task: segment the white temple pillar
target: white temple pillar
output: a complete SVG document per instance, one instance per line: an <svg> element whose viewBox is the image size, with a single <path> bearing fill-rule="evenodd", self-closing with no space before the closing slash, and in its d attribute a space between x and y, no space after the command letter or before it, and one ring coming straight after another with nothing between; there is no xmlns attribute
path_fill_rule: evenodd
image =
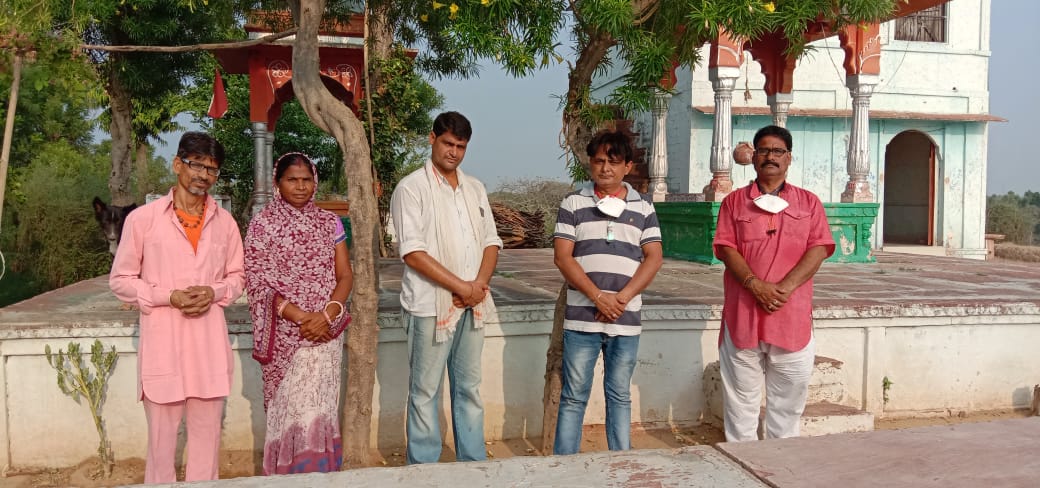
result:
<svg viewBox="0 0 1040 488"><path fill-rule="evenodd" d="M649 169L650 183L650 190L654 202L664 202L668 191L667 180L668 170L666 124L668 112L668 104L672 95L662 90L656 90L653 102L652 113L654 120L654 127L652 147L652 157Z"/></svg>
<svg viewBox="0 0 1040 488"><path fill-rule="evenodd" d="M770 107L773 118L773 124L780 127L786 127L786 122L790 107L793 101L793 93L777 93L767 97L767 102Z"/></svg>
<svg viewBox="0 0 1040 488"><path fill-rule="evenodd" d="M878 82L878 75L859 74L847 76L846 83L852 97L852 123L847 158L847 170L849 177L846 187L841 196L841 203L873 203L874 199L867 177L870 171L869 150L869 103L873 90Z"/></svg>
<svg viewBox="0 0 1040 488"><path fill-rule="evenodd" d="M267 125L263 122L252 122L252 129L254 144L254 187L251 198L252 204L250 216L256 215L270 200L273 196L272 169L269 160L269 154L267 142Z"/></svg>
<svg viewBox="0 0 1040 488"><path fill-rule="evenodd" d="M733 185L731 177L732 162L731 158L732 142L732 94L737 80L740 75L740 69L736 67L717 67L709 69L709 76L714 92L714 106L715 112L710 161L710 166L713 176L711 181L703 190L705 201L721 201L732 189Z"/></svg>

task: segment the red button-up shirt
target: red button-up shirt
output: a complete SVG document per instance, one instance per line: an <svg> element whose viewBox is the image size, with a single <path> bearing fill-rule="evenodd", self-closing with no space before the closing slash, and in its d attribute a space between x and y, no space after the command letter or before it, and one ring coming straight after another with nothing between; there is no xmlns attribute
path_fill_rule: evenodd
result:
<svg viewBox="0 0 1040 488"><path fill-rule="evenodd" d="M762 193L753 180L749 185L733 192L724 199L721 206L713 245L717 257L721 246L733 247L742 255L756 278L775 283L781 281L801 259L808 249L817 246L826 246L828 257L834 252L835 246L821 201L817 196L808 191L787 183L778 195L790 204L785 210L775 215L760 209L752 201ZM723 333L728 332L736 348L747 349L758 347L760 341L792 351L802 350L811 339L813 284L812 278L792 292L789 299L782 308L771 314L759 307L753 294L742 286L741 278L726 271L724 279Z"/></svg>

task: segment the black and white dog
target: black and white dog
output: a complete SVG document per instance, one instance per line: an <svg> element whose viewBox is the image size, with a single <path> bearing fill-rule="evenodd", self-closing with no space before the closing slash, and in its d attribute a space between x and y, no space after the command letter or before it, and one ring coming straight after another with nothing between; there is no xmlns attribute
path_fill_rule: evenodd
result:
<svg viewBox="0 0 1040 488"><path fill-rule="evenodd" d="M128 214L137 207L135 203L124 207L106 205L100 198L95 197L93 201L93 206L95 217L99 224L109 244L109 250L114 255L116 251L121 235L124 223Z"/></svg>

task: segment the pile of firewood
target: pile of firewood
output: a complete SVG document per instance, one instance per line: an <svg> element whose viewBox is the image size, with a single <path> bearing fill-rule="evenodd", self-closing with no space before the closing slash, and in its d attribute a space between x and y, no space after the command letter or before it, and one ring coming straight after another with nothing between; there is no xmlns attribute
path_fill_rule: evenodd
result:
<svg viewBox="0 0 1040 488"><path fill-rule="evenodd" d="M544 217L541 212L527 212L516 210L498 202L494 202L490 204L499 235L503 242L504 248L508 249L529 248L537 248L544 246L545 238Z"/></svg>

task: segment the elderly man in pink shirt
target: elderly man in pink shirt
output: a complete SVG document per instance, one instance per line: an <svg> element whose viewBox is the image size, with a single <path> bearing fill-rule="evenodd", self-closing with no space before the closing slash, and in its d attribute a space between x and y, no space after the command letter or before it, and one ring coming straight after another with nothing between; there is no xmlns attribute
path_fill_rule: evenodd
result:
<svg viewBox="0 0 1040 488"><path fill-rule="evenodd" d="M148 428L145 483L171 483L176 481L174 462L179 424L184 416L187 430L186 481L218 479L221 420L224 402L230 391L233 361L223 309L242 294L244 287L243 247L236 221L206 193L218 178L224 158L224 146L207 134L189 131L182 136L173 165L178 183L167 195L128 214L110 276L110 287L120 300L140 307L138 362L138 394L144 405Z"/></svg>
<svg viewBox="0 0 1040 488"><path fill-rule="evenodd" d="M763 378L766 390L765 438L797 437L799 433L800 416L804 410L815 352L812 329L812 278L824 260L834 252L835 246L820 199L812 193L785 182L791 161L792 138L790 132L779 126L768 126L759 130L754 137L755 152L753 163L757 178L748 185L733 192L724 199L720 210L714 245L715 255L725 263L724 290L725 295L720 343L720 368L723 381L725 434L728 442L757 440Z"/></svg>

